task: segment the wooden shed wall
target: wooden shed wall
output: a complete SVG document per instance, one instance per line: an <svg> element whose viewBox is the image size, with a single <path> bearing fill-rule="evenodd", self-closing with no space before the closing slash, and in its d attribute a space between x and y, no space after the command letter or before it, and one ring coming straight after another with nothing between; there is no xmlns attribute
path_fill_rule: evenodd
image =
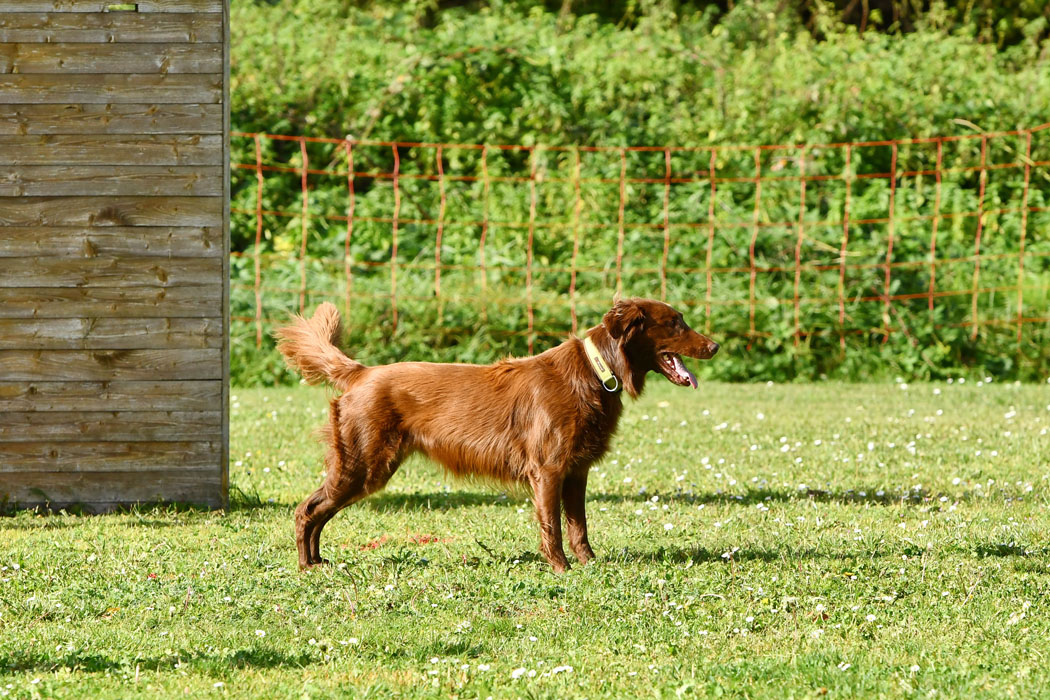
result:
<svg viewBox="0 0 1050 700"><path fill-rule="evenodd" d="M147 0L128 12L104 0L0 0L0 499L14 505L83 505L94 511L134 502L181 501L219 507L226 501L228 424L228 0Z"/></svg>

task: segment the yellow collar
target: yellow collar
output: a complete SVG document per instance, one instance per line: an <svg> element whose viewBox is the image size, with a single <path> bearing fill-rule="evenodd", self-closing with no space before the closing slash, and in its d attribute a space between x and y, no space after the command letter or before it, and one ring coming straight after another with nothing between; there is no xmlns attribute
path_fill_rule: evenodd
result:
<svg viewBox="0 0 1050 700"><path fill-rule="evenodd" d="M621 387L620 382L610 369L601 355L597 347L590 337L586 336L583 340L584 349L588 360L601 381L603 388L612 393L618 391ZM610 381L613 383L610 388Z"/></svg>

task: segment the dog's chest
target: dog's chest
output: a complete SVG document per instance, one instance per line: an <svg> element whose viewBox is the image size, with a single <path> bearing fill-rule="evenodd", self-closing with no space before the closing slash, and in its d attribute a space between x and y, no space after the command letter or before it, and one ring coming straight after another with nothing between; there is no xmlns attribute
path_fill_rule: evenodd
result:
<svg viewBox="0 0 1050 700"><path fill-rule="evenodd" d="M607 452L611 439L616 430L622 408L618 397L608 397L600 407L590 406L581 413L574 449L575 454L582 458L580 461L591 462L598 460Z"/></svg>

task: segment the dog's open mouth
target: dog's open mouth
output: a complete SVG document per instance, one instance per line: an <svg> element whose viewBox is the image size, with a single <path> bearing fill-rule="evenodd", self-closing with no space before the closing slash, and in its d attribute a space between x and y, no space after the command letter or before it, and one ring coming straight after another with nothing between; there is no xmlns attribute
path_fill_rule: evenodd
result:
<svg viewBox="0 0 1050 700"><path fill-rule="evenodd" d="M660 353L658 356L658 367L661 373L673 383L680 386L690 386L695 389L698 385L697 379L685 366L679 354L669 353Z"/></svg>

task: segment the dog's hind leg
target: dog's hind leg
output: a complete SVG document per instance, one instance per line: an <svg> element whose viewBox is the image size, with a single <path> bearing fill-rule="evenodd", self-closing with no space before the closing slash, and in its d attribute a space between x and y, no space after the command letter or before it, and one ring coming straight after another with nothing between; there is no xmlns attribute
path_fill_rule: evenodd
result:
<svg viewBox="0 0 1050 700"><path fill-rule="evenodd" d="M328 562L320 556L320 538L322 529L340 510L382 489L400 466L403 456L400 452L398 444L387 444L374 449L370 455L363 457L355 445L347 445L341 456L332 449L326 458L328 473L324 484L300 504L295 513L296 532L300 569Z"/></svg>
<svg viewBox="0 0 1050 700"><path fill-rule="evenodd" d="M326 460L327 472L325 482L298 506L295 513L295 529L300 568L307 568L311 566L329 563L320 556L319 547L320 531L335 514L353 500L356 493L361 492L365 474L347 473L345 459L337 456L333 450L329 450Z"/></svg>
<svg viewBox="0 0 1050 700"><path fill-rule="evenodd" d="M580 471L568 474L562 486L562 499L564 507L570 547L580 562L584 564L595 556L588 539L585 509L585 495L587 483L588 467L584 467Z"/></svg>
<svg viewBox="0 0 1050 700"><path fill-rule="evenodd" d="M320 556L320 538L322 529L342 509L383 488L400 465L400 459L395 458L369 467L359 462L344 470L341 478L330 478L318 489L300 504L295 513L296 533L300 568L329 563Z"/></svg>
<svg viewBox="0 0 1050 700"><path fill-rule="evenodd" d="M319 488L299 505L295 512L295 530L299 559L299 567L303 569L316 565L328 563L319 555L319 531L335 511L333 499L328 496L327 484ZM318 515L323 516L329 513L322 523Z"/></svg>

